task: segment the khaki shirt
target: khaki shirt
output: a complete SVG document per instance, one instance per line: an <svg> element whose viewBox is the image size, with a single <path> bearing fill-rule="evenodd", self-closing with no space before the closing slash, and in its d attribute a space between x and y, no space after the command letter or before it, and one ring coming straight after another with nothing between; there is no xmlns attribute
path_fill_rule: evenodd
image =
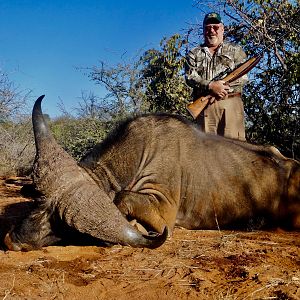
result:
<svg viewBox="0 0 300 300"><path fill-rule="evenodd" d="M227 70L230 72L232 70L247 59L246 54L240 46L230 43L224 42L218 48L214 55L211 54L206 46L199 46L194 48L187 54L186 61L186 82L193 90L193 95L194 99L209 94L208 86L211 80L221 73ZM247 80L247 75L243 76L229 85L231 85L230 93L242 92L242 88Z"/></svg>

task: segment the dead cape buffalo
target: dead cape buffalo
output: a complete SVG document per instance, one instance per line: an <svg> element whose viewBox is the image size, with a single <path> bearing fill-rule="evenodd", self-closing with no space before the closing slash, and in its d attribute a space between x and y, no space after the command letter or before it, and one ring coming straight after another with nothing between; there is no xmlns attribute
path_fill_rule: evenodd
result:
<svg viewBox="0 0 300 300"><path fill-rule="evenodd" d="M141 116L124 122L104 141L96 146L78 165L54 140L43 117L41 109L42 95L35 103L32 115L37 153L34 166L33 178L36 188L43 195L30 215L8 233L5 238L5 245L12 250L29 250L52 244L63 238L62 233L64 225L81 238L80 234L110 243L153 248L160 246L176 225L191 229L214 229L246 224L256 218L262 218L273 227L280 226L289 229L300 229L300 165L298 161L286 158L274 147L257 146L246 143L204 134L188 121L180 117L165 114ZM160 234L147 236L142 234L128 223L127 219L135 219L146 227Z"/></svg>

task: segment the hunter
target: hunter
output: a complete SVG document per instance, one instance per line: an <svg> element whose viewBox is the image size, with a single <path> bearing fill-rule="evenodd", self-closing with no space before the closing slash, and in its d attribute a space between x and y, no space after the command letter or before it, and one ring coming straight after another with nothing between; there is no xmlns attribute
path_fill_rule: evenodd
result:
<svg viewBox="0 0 300 300"><path fill-rule="evenodd" d="M224 25L222 19L218 13L213 12L206 15L203 22L203 26L204 44L194 48L187 54L186 61L186 82L193 90L192 96L194 100L200 97L209 95L213 96L209 103L196 119L203 131L209 133L221 135L230 138L245 141L245 132L244 109L242 98L242 89L247 80L246 74L232 83L228 84L220 78L219 74L225 74L231 71L239 65L247 60L246 54L241 47L235 44L224 41Z"/></svg>

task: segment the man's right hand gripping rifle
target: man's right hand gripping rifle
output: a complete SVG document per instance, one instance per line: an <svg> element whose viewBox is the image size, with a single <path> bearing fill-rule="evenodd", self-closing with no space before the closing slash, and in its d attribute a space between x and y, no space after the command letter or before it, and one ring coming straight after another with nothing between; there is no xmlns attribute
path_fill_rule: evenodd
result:
<svg viewBox="0 0 300 300"><path fill-rule="evenodd" d="M187 109L195 120L198 116L206 106L215 101L224 99L228 93L230 86L233 82L241 77L250 71L253 67L257 65L257 64L261 58L261 54L260 56L253 57L249 59L245 62L241 64L236 68L232 71L226 70L220 74L215 77L209 84L210 94L206 96L203 96L199 98L187 105Z"/></svg>

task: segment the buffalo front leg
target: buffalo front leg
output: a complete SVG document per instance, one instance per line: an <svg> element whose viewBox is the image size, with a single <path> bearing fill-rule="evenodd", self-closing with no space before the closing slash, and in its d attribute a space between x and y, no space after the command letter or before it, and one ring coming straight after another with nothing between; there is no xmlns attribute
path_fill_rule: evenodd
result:
<svg viewBox="0 0 300 300"><path fill-rule="evenodd" d="M149 230L153 230L157 232L162 233L166 225L170 231L170 226L165 219L161 214L159 207L159 201L152 195L139 193L128 191L120 191L116 196L114 201L119 210L129 219L135 219Z"/></svg>

